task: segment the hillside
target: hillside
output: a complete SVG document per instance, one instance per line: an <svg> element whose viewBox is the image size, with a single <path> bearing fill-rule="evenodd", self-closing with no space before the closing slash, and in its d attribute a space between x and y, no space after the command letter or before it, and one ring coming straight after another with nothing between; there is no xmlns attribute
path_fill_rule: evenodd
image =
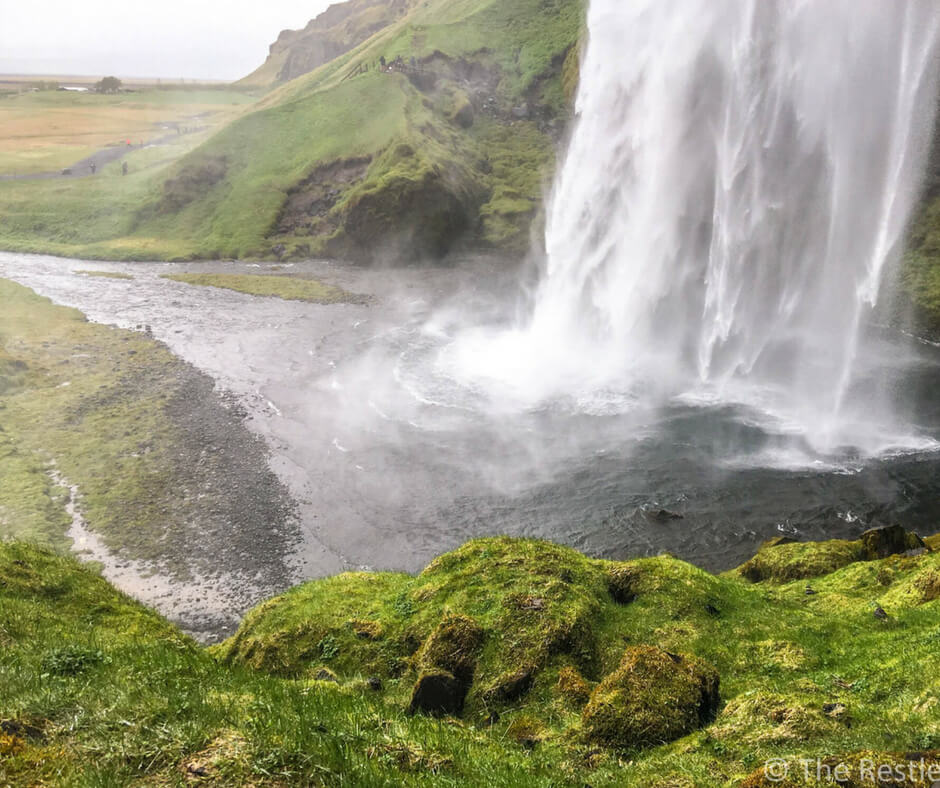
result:
<svg viewBox="0 0 940 788"><path fill-rule="evenodd" d="M410 261L440 257L459 245L519 252L526 250L566 125L577 75L579 37L583 22L582 0L428 0L413 7L353 49L309 73L283 84L200 146L172 164L135 172L119 185L99 180L0 182L0 210L7 219L0 233L0 244L9 249L120 259L295 258L326 255L355 260ZM365 14L370 4L357 0L355 7Z"/></svg>
<svg viewBox="0 0 940 788"><path fill-rule="evenodd" d="M0 543L0 778L3 785L386 785L747 787L831 785L814 779L816 765L847 770L853 786L930 785L929 778L890 783L869 777L865 762L911 774L940 768L940 723L935 670L940 574L936 538L926 542L892 529L871 531L859 542L770 544L741 569L716 577L668 556L624 562L600 561L549 543L501 538L476 540L435 560L419 575L356 572L307 583L254 609L232 640L202 649L154 614L117 592L91 569L31 546ZM809 778L800 759L812 759ZM776 780L785 766L791 778Z"/></svg>
<svg viewBox="0 0 940 788"><path fill-rule="evenodd" d="M314 70L355 47L399 18L416 4L416 0L349 0L331 6L300 30L284 30L270 48L268 59L256 71L239 81L237 85L253 88L267 88L283 83Z"/></svg>
<svg viewBox="0 0 940 788"><path fill-rule="evenodd" d="M927 327L935 338L940 338L940 117L938 119L927 177L923 206L913 225L908 252L905 262L903 281L904 289L915 311L915 323L920 327Z"/></svg>
<svg viewBox="0 0 940 788"><path fill-rule="evenodd" d="M136 234L150 237L186 233L198 256L293 258L326 255L357 259L410 260L442 256L459 243L522 250L526 245L568 112L562 74L577 60L576 44L582 22L581 0L476 0L472 2L433 0L419 5L346 54L274 91L251 113L238 120L178 164L162 187L162 193L140 212Z"/></svg>

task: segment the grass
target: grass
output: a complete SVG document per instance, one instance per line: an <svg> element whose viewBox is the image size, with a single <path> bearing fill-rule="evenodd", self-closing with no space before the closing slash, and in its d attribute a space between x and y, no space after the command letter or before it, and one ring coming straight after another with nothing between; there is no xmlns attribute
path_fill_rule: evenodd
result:
<svg viewBox="0 0 940 788"><path fill-rule="evenodd" d="M38 183L0 182L0 244L3 248L95 259L305 258L312 255L381 256L391 247L399 257L438 256L458 241L518 251L524 248L541 202L544 181L553 165L554 143L538 122L512 119L511 109L523 102L563 122L568 112L561 76L564 58L578 38L583 10L581 0L431 1L419 4L350 52L272 92L224 128L192 142L195 150L139 151L128 158L132 174L120 179L115 165L104 168L100 177ZM362 181L340 184L320 227L294 234L280 234L277 227L288 198L316 168L332 161L371 158L372 164ZM440 75L436 86L419 88L402 76L370 72L344 81L351 67L395 55L444 58L431 66ZM446 62L472 62L497 81L475 87L474 107L492 96L496 108L489 114L467 112L471 98ZM42 106L44 93L9 98L9 106L29 109L26 122L62 108ZM96 106L97 96L75 98L120 119L130 104ZM141 110L157 114L165 109L153 97ZM394 153L404 147L416 153L409 162ZM217 102L224 102L225 91L206 91ZM186 92L187 100L196 101L202 94ZM139 96L160 96L167 91L151 91Z"/></svg>
<svg viewBox="0 0 940 788"><path fill-rule="evenodd" d="M180 492L192 485L202 485L215 471L178 467L187 437L170 412L171 404L190 395L184 387L190 369L162 346L143 334L88 323L79 311L59 306L10 281L0 280L0 538L19 538L60 547L69 543L65 532L70 522L63 507L67 494L49 478L50 464L81 490L83 514L89 526L112 548L129 557L151 558L164 554L167 539L181 540L194 514L195 499Z"/></svg>
<svg viewBox="0 0 940 788"><path fill-rule="evenodd" d="M479 539L437 559L420 574L353 573L311 582L259 606L227 643L203 650L74 562L20 543L0 546L0 781L10 785L243 784L568 786L765 786L760 767L767 758L783 758L800 774L797 759L821 757L857 764L864 755L885 763L904 763L904 752L919 752L936 764L940 730L934 670L940 596L940 557L936 552L853 563L813 580L815 595L804 594L805 580L780 584L749 583L738 572L716 577L667 556L620 563L590 559L572 550L536 540ZM458 677L468 692L461 717L409 714L413 686L432 670ZM677 707L654 693L688 693L687 676L711 676L720 675L721 708L660 728L664 742L644 738ZM618 737L638 719L634 714L621 725L604 704L622 687L629 688L625 699L649 719L637 740ZM887 621L871 615L876 600L889 612ZM795 778L790 786L816 784Z"/></svg>
<svg viewBox="0 0 940 788"><path fill-rule="evenodd" d="M103 148L130 140L136 143L172 132L158 127L163 123L178 123L189 126L216 125L254 100L244 92L215 90L195 91L152 90L114 96L60 92L23 93L0 100L0 174L26 174L60 170Z"/></svg>
<svg viewBox="0 0 940 788"><path fill-rule="evenodd" d="M226 289L257 296L262 296L324 304L345 302L355 298L351 294L335 286L325 284L317 280L277 275L260 275L238 274L206 273L202 274L164 274L162 278L198 286L208 286Z"/></svg>

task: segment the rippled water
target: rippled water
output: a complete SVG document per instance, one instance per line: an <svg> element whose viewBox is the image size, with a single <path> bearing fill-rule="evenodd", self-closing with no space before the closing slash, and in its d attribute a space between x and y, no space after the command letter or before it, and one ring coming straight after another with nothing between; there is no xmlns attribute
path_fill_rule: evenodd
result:
<svg viewBox="0 0 940 788"><path fill-rule="evenodd" d="M591 406L559 400L528 409L492 409L489 396L450 374L446 352L461 324L455 317L469 310L497 322L511 319L515 275L500 262L467 261L456 270L367 271L317 263L294 266L294 273L312 273L373 298L372 303L323 306L252 297L228 291L193 287L158 278L187 266L93 263L0 253L0 274L83 311L93 320L132 328L147 325L179 355L206 371L247 405L253 426L272 446L272 464L300 502L306 541L297 558L297 578L316 576L353 566L418 570L433 556L477 535L506 534L545 537L601 556L622 557L669 551L711 569L727 568L747 558L761 541L780 532L806 538L858 535L870 523L897 522L932 533L940 522L940 456L932 450L887 452L879 458L817 452L803 435L755 408L738 404L678 398L650 407L629 407L600 398ZM895 376L898 406L925 441L940 441L940 349L885 330L871 330L873 377ZM103 267L133 273L133 281L82 277L75 270ZM188 268L249 272L264 269L221 262Z"/></svg>

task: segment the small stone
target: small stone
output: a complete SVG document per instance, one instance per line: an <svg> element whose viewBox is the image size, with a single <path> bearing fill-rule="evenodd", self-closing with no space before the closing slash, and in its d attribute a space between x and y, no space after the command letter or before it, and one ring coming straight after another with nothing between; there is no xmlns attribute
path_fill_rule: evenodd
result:
<svg viewBox="0 0 940 788"><path fill-rule="evenodd" d="M647 518L652 521L661 523L676 520L684 519L684 516L678 513L665 509L659 509L658 511L652 512L649 511L645 512Z"/></svg>
<svg viewBox="0 0 940 788"><path fill-rule="evenodd" d="M812 587L808 586L805 589L804 594L808 596L812 595L816 595L818 592L815 591Z"/></svg>
<svg viewBox="0 0 940 788"><path fill-rule="evenodd" d="M880 620L886 620L890 617L888 615L880 605L876 605L876 606L873 612L874 617Z"/></svg>
<svg viewBox="0 0 940 788"><path fill-rule="evenodd" d="M383 687L382 681L377 677L370 677L367 681L368 688L374 691L381 691Z"/></svg>

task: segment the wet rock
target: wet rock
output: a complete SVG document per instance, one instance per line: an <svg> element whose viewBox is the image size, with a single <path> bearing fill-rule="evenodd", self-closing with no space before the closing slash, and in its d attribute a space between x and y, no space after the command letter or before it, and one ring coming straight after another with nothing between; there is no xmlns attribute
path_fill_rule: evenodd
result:
<svg viewBox="0 0 940 788"><path fill-rule="evenodd" d="M594 690L582 715L583 729L589 741L619 749L653 746L675 740L710 722L715 716L719 703L719 674L707 662L691 656L671 654L655 647L640 646L627 648L617 669L606 677Z"/></svg>
<svg viewBox="0 0 940 788"><path fill-rule="evenodd" d="M876 619L883 620L887 620L889 617L885 610L879 605L876 605L874 609L873 614Z"/></svg>
<svg viewBox="0 0 940 788"><path fill-rule="evenodd" d="M865 556L869 561L888 557L892 555L903 554L909 551L924 550L925 544L917 534L907 531L899 525L892 525L870 529L862 534L861 540Z"/></svg>
<svg viewBox="0 0 940 788"><path fill-rule="evenodd" d="M435 716L459 715L463 709L464 700L466 696L466 685L454 677L451 673L439 670L427 672L420 676L414 687L409 708L409 714L423 713Z"/></svg>
<svg viewBox="0 0 940 788"><path fill-rule="evenodd" d="M380 678L376 677L370 677L367 681L367 685L370 690L377 692L383 690L383 684Z"/></svg>
<svg viewBox="0 0 940 788"><path fill-rule="evenodd" d="M684 516L678 513L665 509L660 509L656 511L648 511L644 512L647 519L656 523L663 523L671 521L684 519Z"/></svg>

